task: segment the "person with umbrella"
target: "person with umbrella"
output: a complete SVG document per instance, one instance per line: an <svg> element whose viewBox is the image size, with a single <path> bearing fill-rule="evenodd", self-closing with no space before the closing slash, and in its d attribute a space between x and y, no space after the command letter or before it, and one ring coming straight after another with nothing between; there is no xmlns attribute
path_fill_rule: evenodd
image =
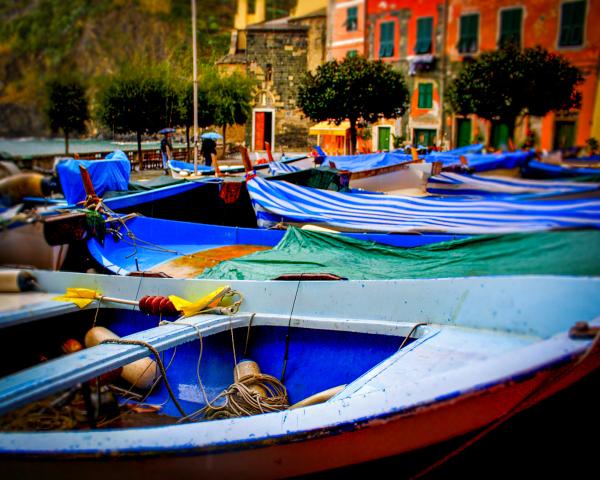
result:
<svg viewBox="0 0 600 480"><path fill-rule="evenodd" d="M165 134L160 144L160 150L162 158L163 169L164 169L166 175L169 175L168 160L172 159L173 146L170 137L170 133L176 131L172 128L166 128L159 131L159 133Z"/></svg>
<svg viewBox="0 0 600 480"><path fill-rule="evenodd" d="M216 140L222 137L218 134L213 132L209 132L201 135L202 140L201 153L204 158L206 166L212 166L212 155L217 153L216 148Z"/></svg>

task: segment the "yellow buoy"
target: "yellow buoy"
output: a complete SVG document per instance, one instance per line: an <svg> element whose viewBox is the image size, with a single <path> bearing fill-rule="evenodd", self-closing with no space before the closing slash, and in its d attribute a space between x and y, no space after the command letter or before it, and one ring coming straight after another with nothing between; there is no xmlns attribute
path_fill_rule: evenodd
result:
<svg viewBox="0 0 600 480"><path fill-rule="evenodd" d="M155 361L149 358L143 358L122 367L121 377L132 385L139 388L149 388L159 376L159 370ZM106 328L97 326L92 328L86 333L84 341L86 347L93 347L108 339L116 339L121 338L113 332Z"/></svg>

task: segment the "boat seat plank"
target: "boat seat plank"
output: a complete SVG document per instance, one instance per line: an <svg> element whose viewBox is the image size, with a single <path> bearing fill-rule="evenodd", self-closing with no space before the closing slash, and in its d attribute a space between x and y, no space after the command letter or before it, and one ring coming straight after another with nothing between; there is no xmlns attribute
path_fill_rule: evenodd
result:
<svg viewBox="0 0 600 480"><path fill-rule="evenodd" d="M147 348L135 345L101 344L90 348L40 364L34 367L0 379L0 415L26 404L43 398L137 360L151 356ZM198 315L183 319L181 324L177 321L127 336L122 339L144 341L159 351L168 349L197 338L198 330L204 335L208 335L247 324L249 320L249 315L224 316L218 315Z"/></svg>
<svg viewBox="0 0 600 480"><path fill-rule="evenodd" d="M370 391L384 389L392 383L397 386L416 382L424 377L442 373L466 366L471 363L479 362L529 345L540 339L536 337L510 334L504 334L500 332L451 327L443 327L410 344L375 367L351 384L335 398L343 398L355 394L363 394Z"/></svg>
<svg viewBox="0 0 600 480"><path fill-rule="evenodd" d="M4 293L0 294L0 328L4 328L50 316L58 316L78 310L78 307L72 303L58 302L51 300L57 296L57 293L30 292L22 292L20 293Z"/></svg>

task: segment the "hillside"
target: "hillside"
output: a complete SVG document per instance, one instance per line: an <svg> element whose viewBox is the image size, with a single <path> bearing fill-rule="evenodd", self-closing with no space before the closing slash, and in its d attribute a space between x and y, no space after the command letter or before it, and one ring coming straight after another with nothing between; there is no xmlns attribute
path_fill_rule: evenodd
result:
<svg viewBox="0 0 600 480"><path fill-rule="evenodd" d="M0 137L43 135L47 132L43 114L44 82L49 76L74 71L80 72L89 82L91 93L102 78L121 69L134 68L138 65L166 62L174 75L191 75L191 26L190 0L63 0L8 0L0 3ZM235 0L197 0L198 16L198 45L200 61L211 63L226 52L229 45L229 35L235 12ZM290 2L285 0L268 1L267 11L270 17L284 14Z"/></svg>

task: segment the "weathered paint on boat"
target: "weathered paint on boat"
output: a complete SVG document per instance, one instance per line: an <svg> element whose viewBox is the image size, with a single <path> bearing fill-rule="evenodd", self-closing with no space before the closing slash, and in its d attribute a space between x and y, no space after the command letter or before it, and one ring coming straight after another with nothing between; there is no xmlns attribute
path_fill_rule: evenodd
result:
<svg viewBox="0 0 600 480"><path fill-rule="evenodd" d="M416 340L378 364L326 403L296 410L237 419L147 428L87 432L0 433L0 453L3 466L11 475L61 473L62 479L89 476L164 478L165 474L278 478L312 472L407 452L478 429L527 407L569 385L600 365L600 355L592 339L570 339L568 331L575 321L587 321L598 327L600 278L530 277L491 277L403 281L310 282L230 282L247 297L242 312L232 318L208 315L187 318L181 326L165 325L130 336L156 344L159 350L198 337L190 323L198 326L207 338L218 330L227 332L231 323L245 330L252 316L254 325L292 325L296 328L314 328L406 336L416 321L428 323L417 331ZM24 402L146 355L146 350L135 346L102 345L0 380L0 411ZM199 295L223 283L215 281L156 279L34 272L42 286L58 291L73 285L99 290L108 295L166 294ZM87 356L89 367L80 368Z"/></svg>

